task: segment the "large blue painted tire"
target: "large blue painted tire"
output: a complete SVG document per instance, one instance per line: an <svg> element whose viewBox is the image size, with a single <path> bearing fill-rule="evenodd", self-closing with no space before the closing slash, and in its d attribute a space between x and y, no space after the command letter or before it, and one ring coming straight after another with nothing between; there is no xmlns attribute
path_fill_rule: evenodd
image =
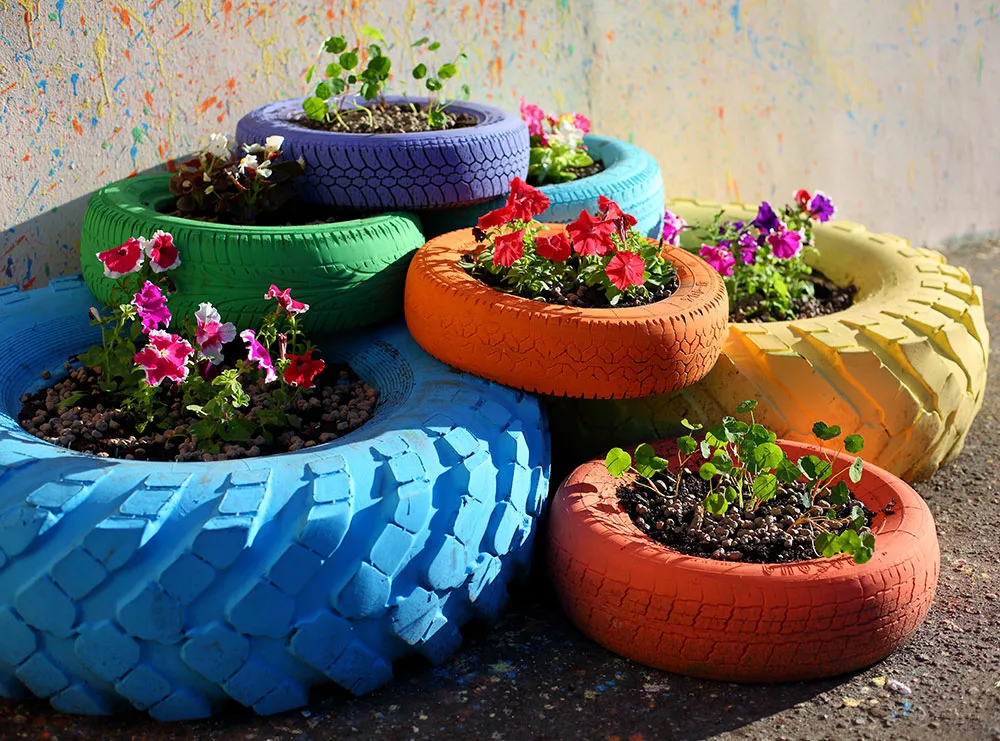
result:
<svg viewBox="0 0 1000 741"><path fill-rule="evenodd" d="M546 502L549 460L546 424L536 400L523 394L453 371L423 353L399 324L365 338L346 336L325 343L326 356L346 360L382 393L375 416L362 428L335 442L290 454L214 463L150 463L98 458L60 448L30 436L15 421L21 394L41 386L40 371L60 372L67 355L83 350L97 335L86 319L91 296L80 279L57 279L46 288L23 293L0 290L0 694L11 697L30 691L61 711L100 714L134 706L163 721L204 717L232 699L265 715L306 704L308 688L330 680L355 693L364 693L390 680L393 660L413 652L439 662L459 648L459 627L472 617L494 619L506 599L506 583L527 569L536 521Z"/></svg>
<svg viewBox="0 0 1000 741"><path fill-rule="evenodd" d="M513 177L526 177L529 154L529 138L526 124L515 114L487 105L458 101L449 105L448 112L473 114L480 122L477 126L443 131L396 134L349 134L310 129L291 122L302 115L302 98L268 104L245 115L237 124L236 137L239 143L262 143L270 135L284 136L284 158L304 158L306 170L301 191L307 201L341 208L368 211L436 209L481 202L506 193ZM427 99L386 96L387 104L411 102L421 106Z"/></svg>
<svg viewBox="0 0 1000 741"><path fill-rule="evenodd" d="M585 142L592 156L604 163L606 169L595 175L560 184L542 186L540 190L550 198L551 206L537 218L544 223L569 223L577 219L582 210L597 212L599 195L603 195L617 202L624 211L637 217L637 228L648 237L659 238L662 231L665 199L663 182L659 165L649 153L629 143L608 137L589 134L585 136ZM480 216L503 205L503 198L496 198L488 202L465 207L421 214L425 237L429 239L446 232L474 226Z"/></svg>

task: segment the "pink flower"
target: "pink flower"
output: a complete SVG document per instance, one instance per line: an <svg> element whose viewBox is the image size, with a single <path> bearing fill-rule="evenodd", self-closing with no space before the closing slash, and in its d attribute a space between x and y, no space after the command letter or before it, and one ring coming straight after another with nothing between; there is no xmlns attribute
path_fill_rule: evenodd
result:
<svg viewBox="0 0 1000 741"><path fill-rule="evenodd" d="M179 383L186 379L190 370L187 361L193 350L190 344L177 335L155 330L149 333L149 343L141 350L134 355L134 361L145 371L147 383L151 386L158 386L167 378Z"/></svg>
<svg viewBox="0 0 1000 741"><path fill-rule="evenodd" d="M591 129L591 123L588 118L579 113L573 113L573 124L585 134L589 133Z"/></svg>
<svg viewBox="0 0 1000 741"><path fill-rule="evenodd" d="M220 314L211 303L203 302L195 313L197 326L195 339L200 347L202 356L209 359L214 366L221 363L223 359L221 350L223 345L233 340L236 335L235 325L230 322L222 323Z"/></svg>
<svg viewBox="0 0 1000 741"><path fill-rule="evenodd" d="M641 286L644 282L645 262L639 254L625 250L617 252L611 259L605 269L606 274L613 285L622 291L631 286Z"/></svg>
<svg viewBox="0 0 1000 741"><path fill-rule="evenodd" d="M596 218L584 209L577 220L567 225L567 232L573 241L576 252L581 256L592 255L605 256L613 249L613 243L611 236L615 231L616 224L612 221L607 221Z"/></svg>
<svg viewBox="0 0 1000 741"><path fill-rule="evenodd" d="M144 253L141 241L135 238L130 238L124 244L112 249L96 253L99 260L103 263L105 276L109 278L116 279L124 275L138 271L141 267L144 259Z"/></svg>
<svg viewBox="0 0 1000 741"><path fill-rule="evenodd" d="M544 112L539 106L532 104L527 104L522 95L520 106L520 112L522 119L528 126L529 136L539 136L544 137L543 123L546 117Z"/></svg>
<svg viewBox="0 0 1000 741"><path fill-rule="evenodd" d="M144 252L149 257L152 270L158 274L174 268L180 265L179 253L173 242L172 234L158 230L153 235L152 240L142 240Z"/></svg>
<svg viewBox="0 0 1000 741"><path fill-rule="evenodd" d="M796 255L801 248L801 235L796 231L784 230L772 233L767 236L767 242L771 249L772 254L776 257L782 259L790 258Z"/></svg>
<svg viewBox="0 0 1000 741"><path fill-rule="evenodd" d="M276 299L281 309L285 310L289 314L295 314L304 313L309 310L309 305L298 301L292 298L290 294L290 289L279 290L276 285L272 284L264 296L265 299Z"/></svg>
<svg viewBox="0 0 1000 741"><path fill-rule="evenodd" d="M134 294L132 305L136 308L140 318L144 332L149 333L160 328L161 323L164 327L169 326L171 315L166 303L166 300L158 286L147 280L143 285L138 293Z"/></svg>
<svg viewBox="0 0 1000 741"><path fill-rule="evenodd" d="M494 247L493 264L497 266L510 267L523 256L523 239L525 231L522 229L512 233L497 236L494 240Z"/></svg>
<svg viewBox="0 0 1000 741"><path fill-rule="evenodd" d="M253 330L247 329L239 334L246 344L248 352L248 361L256 364L258 368L265 371L265 382L270 383L277 379L277 374L270 356L266 348L256 339L256 335Z"/></svg>
<svg viewBox="0 0 1000 741"><path fill-rule="evenodd" d="M721 275L726 276L732 275L735 262L735 258L729 249L705 244L703 244L698 252L700 256Z"/></svg>
<svg viewBox="0 0 1000 741"><path fill-rule="evenodd" d="M680 235L683 229L687 224L684 219L676 215L668 209L664 210L664 224L662 234L663 243L676 247L680 247Z"/></svg>

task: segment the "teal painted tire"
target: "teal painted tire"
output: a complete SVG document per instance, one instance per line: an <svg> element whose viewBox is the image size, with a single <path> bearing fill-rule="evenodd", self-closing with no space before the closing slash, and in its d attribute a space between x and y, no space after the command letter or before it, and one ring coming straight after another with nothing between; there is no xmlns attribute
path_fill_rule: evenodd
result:
<svg viewBox="0 0 1000 741"><path fill-rule="evenodd" d="M142 462L94 457L49 444L30 435L16 423L22 393L40 388L43 369L58 377L67 358L100 338L86 316L92 298L80 279L57 279L35 291L0 290L0 616L0 696L15 697L32 693L64 712L101 714L130 709L146 710L158 721L204 717L234 701L265 715L305 705L310 687L331 682L360 695L392 679L392 661L413 653L439 663L459 648L461 626L472 618L495 619L506 601L508 583L527 571L536 524L548 493L549 443L545 419L534 397L453 371L419 349L401 323L365 336L345 335L322 344L326 356L346 361L381 394L370 422L339 440L289 454L211 463Z"/></svg>
<svg viewBox="0 0 1000 741"><path fill-rule="evenodd" d="M232 226L164 215L161 211L172 205L173 197L168 191L169 174L156 174L119 181L100 189L88 203L81 238L81 263L83 276L91 290L102 301L108 298L113 282L105 278L97 252L117 246L133 236L150 236L157 230L170 231L180 251L181 265L169 274L178 289L168 303L176 316L190 315L206 300L216 305L224 319L240 327L253 326L272 306L262 298L272 282L312 307L303 318L304 329L316 333L340 332L401 316L405 274L413 253L424 241L417 216L392 212L368 218L310 226L276 227Z"/></svg>

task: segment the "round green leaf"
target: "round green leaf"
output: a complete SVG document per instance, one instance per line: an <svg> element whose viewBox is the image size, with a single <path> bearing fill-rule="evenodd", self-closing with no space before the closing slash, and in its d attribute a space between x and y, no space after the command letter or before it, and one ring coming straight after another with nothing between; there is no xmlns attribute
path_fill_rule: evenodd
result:
<svg viewBox="0 0 1000 741"><path fill-rule="evenodd" d="M368 25L363 25L361 29L361 33L365 36L371 39L376 40L384 40L383 34L378 30Z"/></svg>
<svg viewBox="0 0 1000 741"><path fill-rule="evenodd" d="M855 434L846 436L844 441L845 449L848 453L855 454L859 453L863 449L864 443L864 439L861 435Z"/></svg>
<svg viewBox="0 0 1000 741"><path fill-rule="evenodd" d="M347 47L347 43L343 36L337 36L335 37L330 37L326 40L324 46L327 53L339 54L345 51Z"/></svg>
<svg viewBox="0 0 1000 741"><path fill-rule="evenodd" d="M856 457L849 468L849 476L852 482L857 483L861 480L863 473L863 468L864 462L860 457Z"/></svg>
<svg viewBox="0 0 1000 741"><path fill-rule="evenodd" d="M677 438L678 448L683 455L690 455L694 453L697 448L697 443L695 439L688 435Z"/></svg>
<svg viewBox="0 0 1000 741"><path fill-rule="evenodd" d="M315 97L325 100L330 99L332 92L330 85L325 81L320 83L316 86L315 93Z"/></svg>
<svg viewBox="0 0 1000 741"><path fill-rule="evenodd" d="M737 413L744 414L752 411L756 408L758 403L756 400L749 399L743 401L738 404L736 409Z"/></svg>
<svg viewBox="0 0 1000 741"><path fill-rule="evenodd" d="M703 480L710 481L718 472L716 466L710 462L704 462L699 469L699 475Z"/></svg>
<svg viewBox="0 0 1000 741"><path fill-rule="evenodd" d="M412 74L415 79L422 79L426 76L427 68L425 64L421 63L414 67Z"/></svg>
<svg viewBox="0 0 1000 741"><path fill-rule="evenodd" d="M428 77L425 83L426 88L430 91L439 91L443 88L443 83L439 79L435 77Z"/></svg>
<svg viewBox="0 0 1000 741"><path fill-rule="evenodd" d="M778 465L775 470L775 474L779 480L785 483L792 483L798 480L801 476L801 471L792 461L785 457Z"/></svg>
<svg viewBox="0 0 1000 741"><path fill-rule="evenodd" d="M357 66L358 62L358 56L356 51L352 50L353 51L345 52L339 56L339 62L344 69L351 70Z"/></svg>
<svg viewBox="0 0 1000 741"><path fill-rule="evenodd" d="M752 488L753 493L756 498L762 501L768 500L772 498L777 494L778 480L776 476L772 474L762 474L755 477L753 481Z"/></svg>
<svg viewBox="0 0 1000 741"><path fill-rule="evenodd" d="M321 120L326 116L329 111L329 107L325 100L315 97L308 97L303 103L303 109L305 113L310 119L317 120Z"/></svg>
<svg viewBox="0 0 1000 741"><path fill-rule="evenodd" d="M627 452L620 448L616 447L611 449L607 454L605 462L607 470L612 476L621 477L631 466L632 462L631 457Z"/></svg>
<svg viewBox="0 0 1000 741"><path fill-rule="evenodd" d="M437 73L437 76L442 79L448 79L455 76L459 70L456 65L452 63L447 63L440 66Z"/></svg>
<svg viewBox="0 0 1000 741"><path fill-rule="evenodd" d="M759 465L762 470L769 470L776 469L785 457L784 451L776 444L770 442L766 442L757 446L754 451L754 456L755 462Z"/></svg>

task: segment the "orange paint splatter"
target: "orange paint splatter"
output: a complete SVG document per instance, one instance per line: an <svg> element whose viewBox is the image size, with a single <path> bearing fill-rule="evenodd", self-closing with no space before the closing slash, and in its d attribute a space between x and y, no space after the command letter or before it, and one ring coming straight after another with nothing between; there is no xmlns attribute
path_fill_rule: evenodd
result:
<svg viewBox="0 0 1000 741"><path fill-rule="evenodd" d="M615 34L613 29L608 31L606 35L606 37L609 42L613 42Z"/></svg>
<svg viewBox="0 0 1000 741"><path fill-rule="evenodd" d="M181 28L179 32L172 37L173 39L177 39L188 31L190 27L190 23L185 23L185 25Z"/></svg>
<svg viewBox="0 0 1000 741"><path fill-rule="evenodd" d="M235 90L236 85L236 81L235 77L231 77L225 84L226 88L231 92Z"/></svg>
<svg viewBox="0 0 1000 741"><path fill-rule="evenodd" d="M150 5L149 9L152 10L150 11L155 10L162 1L163 0L154 0L154 2Z"/></svg>
<svg viewBox="0 0 1000 741"><path fill-rule="evenodd" d="M217 97L213 95L207 98L200 103L198 107L198 112L203 115L209 108L217 102Z"/></svg>
<svg viewBox="0 0 1000 741"><path fill-rule="evenodd" d="M138 175L138 169L135 169L127 175L126 178L132 178Z"/></svg>
<svg viewBox="0 0 1000 741"><path fill-rule="evenodd" d="M303 15L297 19L296 22L297 25L301 25L305 23L307 21L308 17L307 15Z"/></svg>
<svg viewBox="0 0 1000 741"><path fill-rule="evenodd" d="M122 27L131 33L132 32L131 17L129 10L125 8L114 5L112 7L112 13L118 16Z"/></svg>
<svg viewBox="0 0 1000 741"><path fill-rule="evenodd" d="M74 118L72 121L72 125L74 129L78 135L82 135L84 133L82 128L78 120Z"/></svg>
<svg viewBox="0 0 1000 741"><path fill-rule="evenodd" d="M151 108L153 107L153 99L151 93L148 91L145 92L144 98L148 106Z"/></svg>
<svg viewBox="0 0 1000 741"><path fill-rule="evenodd" d="M7 87L2 90L0 90L0 94L5 94L17 86L16 82L9 84Z"/></svg>
<svg viewBox="0 0 1000 741"><path fill-rule="evenodd" d="M718 110L718 116L720 121L724 121L724 107L719 105Z"/></svg>
<svg viewBox="0 0 1000 741"><path fill-rule="evenodd" d="M24 155L22 159L23 162L28 162L30 159L30 155Z"/></svg>
<svg viewBox="0 0 1000 741"><path fill-rule="evenodd" d="M25 290L31 288L31 286L35 283L37 276L34 276L25 283L23 287Z"/></svg>

